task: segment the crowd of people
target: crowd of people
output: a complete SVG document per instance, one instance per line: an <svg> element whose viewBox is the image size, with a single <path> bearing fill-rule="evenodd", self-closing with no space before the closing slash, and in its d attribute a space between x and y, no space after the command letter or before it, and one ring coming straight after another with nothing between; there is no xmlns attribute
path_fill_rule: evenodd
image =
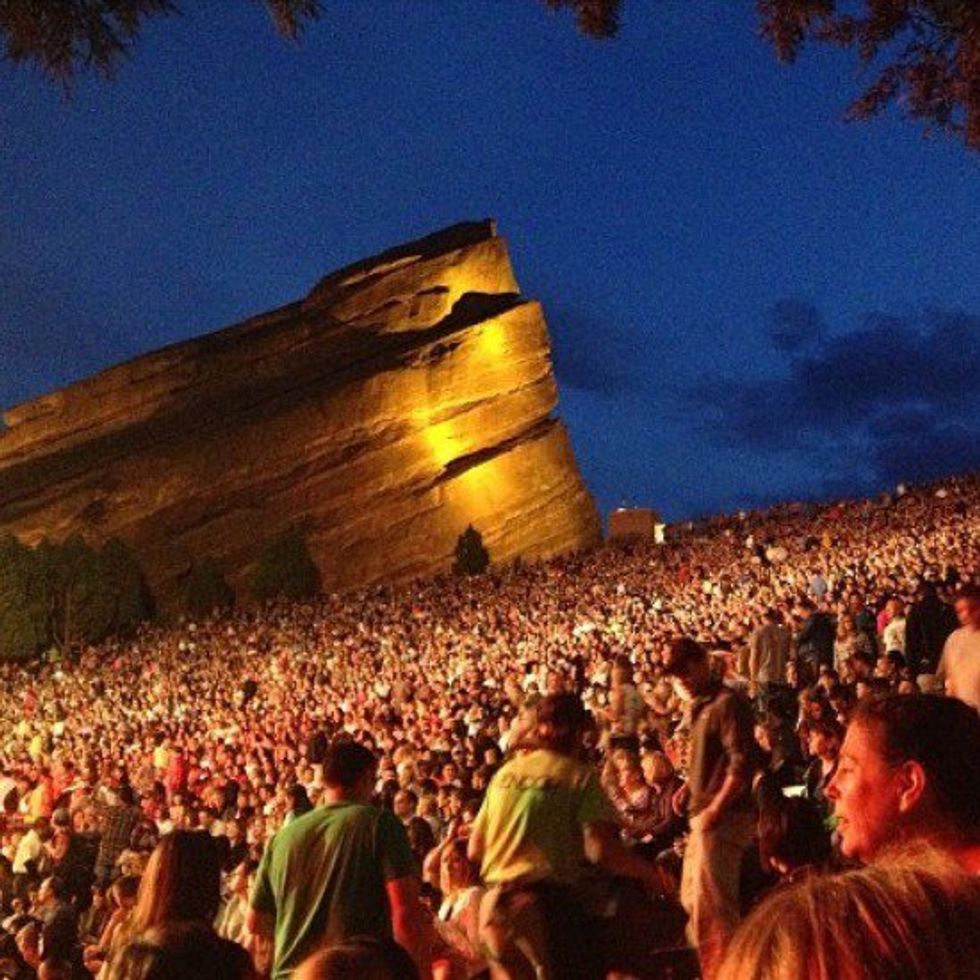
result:
<svg viewBox="0 0 980 980"><path fill-rule="evenodd" d="M21 980L402 977L438 978L723 977L917 976L924 961L938 977L979 975L980 762L980 479L971 476L864 501L784 506L672 528L665 544L627 543L535 564L230 612L203 621L146 627L136 637L0 670L0 905L0 975ZM972 930L973 939L935 954L955 930ZM860 921L861 943L848 947L847 931ZM850 956L857 972L837 969Z"/></svg>

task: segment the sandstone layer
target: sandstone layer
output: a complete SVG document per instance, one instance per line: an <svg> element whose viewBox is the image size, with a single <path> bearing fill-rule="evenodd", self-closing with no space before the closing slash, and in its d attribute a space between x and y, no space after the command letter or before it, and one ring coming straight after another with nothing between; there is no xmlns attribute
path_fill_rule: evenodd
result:
<svg viewBox="0 0 980 980"><path fill-rule="evenodd" d="M0 439L0 528L30 543L80 532L94 544L116 535L134 545L157 597L171 607L193 560L207 556L217 560L240 595L261 544L292 526L302 525L328 591L435 573L449 567L457 537L470 522L481 531L494 562L549 556L598 542L601 527L593 501L579 475L565 428L553 415L557 401L546 324L539 304L521 297L505 244L490 221L458 225L333 273L317 284L305 299L209 335L149 354L6 412Z"/></svg>

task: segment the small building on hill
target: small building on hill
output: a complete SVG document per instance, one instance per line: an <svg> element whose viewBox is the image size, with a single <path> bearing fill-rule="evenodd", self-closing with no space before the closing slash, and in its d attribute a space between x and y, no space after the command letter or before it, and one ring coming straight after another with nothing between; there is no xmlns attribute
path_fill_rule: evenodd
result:
<svg viewBox="0 0 980 980"><path fill-rule="evenodd" d="M630 507L619 507L609 514L607 540L620 541L639 540L663 543L665 527L658 512L650 508Z"/></svg>

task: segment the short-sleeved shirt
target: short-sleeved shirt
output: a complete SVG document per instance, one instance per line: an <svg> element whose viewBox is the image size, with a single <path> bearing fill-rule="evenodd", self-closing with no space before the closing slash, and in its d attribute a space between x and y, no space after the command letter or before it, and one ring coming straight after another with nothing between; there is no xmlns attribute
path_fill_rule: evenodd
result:
<svg viewBox="0 0 980 980"><path fill-rule="evenodd" d="M980 630L963 627L953 631L946 641L938 670L938 678L946 681L947 693L965 702L975 709L980 710Z"/></svg>
<svg viewBox="0 0 980 980"><path fill-rule="evenodd" d="M689 815L695 816L708 806L720 790L729 774L740 777L744 787L741 792L729 805L732 810L751 810L752 804L749 787L756 752L751 705L743 696L717 683L704 695L694 700L691 705L691 755L688 780L690 790Z"/></svg>
<svg viewBox="0 0 980 980"><path fill-rule="evenodd" d="M286 980L305 958L320 947L361 934L387 938L393 936L385 883L417 873L404 825L388 810L348 801L322 806L291 822L271 838L262 857L250 905L257 912L275 917L273 980Z"/></svg>
<svg viewBox="0 0 980 980"><path fill-rule="evenodd" d="M489 884L517 881L551 880L570 884L580 876L585 859L583 829L589 823L616 822L615 810L602 790L594 767L562 754L541 749L514 757L493 776L476 821L476 831L483 834L482 878Z"/></svg>

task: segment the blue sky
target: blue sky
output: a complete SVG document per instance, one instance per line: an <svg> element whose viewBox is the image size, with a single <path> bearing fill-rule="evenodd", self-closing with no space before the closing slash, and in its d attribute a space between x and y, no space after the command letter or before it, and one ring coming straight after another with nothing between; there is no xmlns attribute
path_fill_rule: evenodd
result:
<svg viewBox="0 0 980 980"><path fill-rule="evenodd" d="M797 496L861 492L980 466L976 385L980 358L980 158L949 138L925 139L917 127L894 116L863 125L844 123L844 110L861 80L848 55L811 50L793 67L780 66L758 36L749 0L627 0L620 35L604 43L579 36L569 15L553 15L537 0L334 0L297 48L276 38L259 3L222 0L149 27L113 84L84 79L69 99L29 70L0 66L0 403L7 407L127 357L222 326L301 296L327 270L459 220L494 216L508 240L523 291L543 302L554 342L561 404L584 475L604 511L621 502L655 505L671 519Z"/></svg>

